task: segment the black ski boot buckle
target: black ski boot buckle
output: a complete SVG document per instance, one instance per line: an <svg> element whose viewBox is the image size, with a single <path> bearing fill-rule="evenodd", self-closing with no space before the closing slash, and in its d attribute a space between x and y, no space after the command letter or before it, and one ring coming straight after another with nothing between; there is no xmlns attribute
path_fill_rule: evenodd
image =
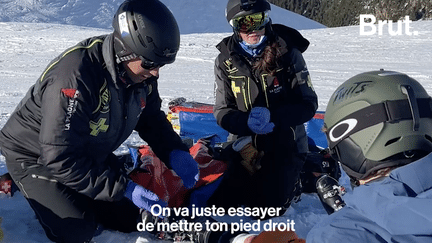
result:
<svg viewBox="0 0 432 243"><path fill-rule="evenodd" d="M328 214L332 214L332 213L341 209L346 205L342 198L342 197L346 192L345 188L339 184L337 180L327 175L323 175L318 179L316 183L317 193L324 207Z"/></svg>

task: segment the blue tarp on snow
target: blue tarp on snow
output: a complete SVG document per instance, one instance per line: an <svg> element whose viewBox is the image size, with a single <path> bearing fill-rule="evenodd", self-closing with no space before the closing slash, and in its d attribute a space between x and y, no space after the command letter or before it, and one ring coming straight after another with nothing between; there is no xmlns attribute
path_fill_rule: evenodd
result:
<svg viewBox="0 0 432 243"><path fill-rule="evenodd" d="M205 137L216 135L214 142L218 143L226 141L229 133L216 124L216 120L212 113L202 113L190 111L179 111L180 133L181 138L192 138L195 142L199 139ZM312 141L316 145L322 148L327 148L327 143L325 135L322 129L324 122L324 112L318 111L314 117L309 121L305 125L307 133L309 137Z"/></svg>
<svg viewBox="0 0 432 243"><path fill-rule="evenodd" d="M198 139L215 135L214 142L218 143L225 142L229 134L226 130L222 129L217 123L212 113L202 113L183 111L179 111L180 131L180 136L183 137L192 138L196 142Z"/></svg>

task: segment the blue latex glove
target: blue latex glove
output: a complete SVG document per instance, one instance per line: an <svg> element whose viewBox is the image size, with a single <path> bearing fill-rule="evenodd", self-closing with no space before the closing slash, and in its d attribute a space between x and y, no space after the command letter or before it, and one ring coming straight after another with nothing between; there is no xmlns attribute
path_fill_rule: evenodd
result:
<svg viewBox="0 0 432 243"><path fill-rule="evenodd" d="M184 186L189 189L193 187L199 178L199 171L197 163L188 152L181 150L174 149L170 154L170 164L172 168L176 173L183 181Z"/></svg>
<svg viewBox="0 0 432 243"><path fill-rule="evenodd" d="M131 158L133 163L133 168L131 169L135 169L139 167L139 161L140 163L138 150L137 148L129 147L129 150Z"/></svg>
<svg viewBox="0 0 432 243"><path fill-rule="evenodd" d="M270 122L270 112L267 108L263 107L256 107L252 108L248 119L247 124L251 131L257 134L266 134L272 132L274 127L274 123Z"/></svg>
<svg viewBox="0 0 432 243"><path fill-rule="evenodd" d="M167 203L160 199L159 198L156 194L145 188L137 184L132 181L129 181L127 186L126 189L124 196L130 200L138 207L144 209L151 212L151 208L154 204L158 204L162 207L166 207Z"/></svg>

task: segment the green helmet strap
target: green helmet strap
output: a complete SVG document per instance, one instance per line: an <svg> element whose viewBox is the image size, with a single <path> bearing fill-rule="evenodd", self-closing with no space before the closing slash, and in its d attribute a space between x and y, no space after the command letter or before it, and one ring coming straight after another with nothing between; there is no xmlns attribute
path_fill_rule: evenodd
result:
<svg viewBox="0 0 432 243"><path fill-rule="evenodd" d="M416 101L414 92L411 86L407 85L401 85L401 89L403 94L407 95L410 108L413 119L413 131L418 131L420 125L419 108Z"/></svg>

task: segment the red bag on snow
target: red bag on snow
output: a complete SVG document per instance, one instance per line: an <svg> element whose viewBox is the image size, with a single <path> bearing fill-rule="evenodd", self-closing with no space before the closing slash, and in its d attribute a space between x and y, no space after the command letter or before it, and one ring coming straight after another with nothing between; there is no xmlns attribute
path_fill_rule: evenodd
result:
<svg viewBox="0 0 432 243"><path fill-rule="evenodd" d="M141 163L140 168L145 170L136 170L130 173L131 179L136 183L156 193L160 198L168 203L168 207L176 207L185 206L188 200L190 193L195 189L208 184L218 179L224 173L227 168L226 162L218 160L214 160L210 154L208 148L203 140L198 140L196 144L190 148L189 152L199 165L200 177L194 188L190 189L185 188L179 176L172 170L168 169L164 163L157 157L148 145L144 145L139 148L140 159Z"/></svg>

